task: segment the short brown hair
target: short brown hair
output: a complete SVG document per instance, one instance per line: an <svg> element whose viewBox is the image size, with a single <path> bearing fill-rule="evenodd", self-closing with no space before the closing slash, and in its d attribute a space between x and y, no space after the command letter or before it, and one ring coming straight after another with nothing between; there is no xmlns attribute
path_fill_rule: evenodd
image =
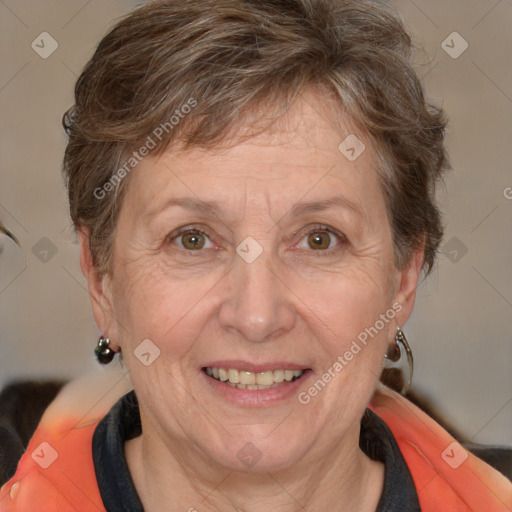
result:
<svg viewBox="0 0 512 512"><path fill-rule="evenodd" d="M412 43L399 18L389 5L379 0L158 0L143 5L120 21L103 39L79 78L75 90L75 105L65 114L63 123L69 136L63 167L68 186L71 216L76 227L90 229L90 246L95 266L100 274L110 271L111 250L117 218L128 179L120 180L113 193L98 200L96 191L105 185L157 127L165 123L193 97L196 107L173 128L164 132L156 151L161 151L178 140L186 146L212 147L233 135L241 124L257 112L290 105L301 91L313 87L335 102L375 144L381 160L379 164L394 241L396 265L401 269L409 260L413 251L424 243L424 267L430 272L442 235L440 216L435 200L435 186L448 165L444 145L445 119L442 110L426 101L421 84L410 63Z"/></svg>

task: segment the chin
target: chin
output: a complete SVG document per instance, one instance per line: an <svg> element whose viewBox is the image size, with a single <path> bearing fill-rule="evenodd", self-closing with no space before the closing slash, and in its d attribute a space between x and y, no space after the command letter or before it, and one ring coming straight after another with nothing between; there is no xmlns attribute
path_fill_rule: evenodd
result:
<svg viewBox="0 0 512 512"><path fill-rule="evenodd" d="M265 425L264 429L258 428L258 435L251 436L245 431L243 436L229 438L223 443L216 447L208 446L205 450L216 464L230 471L246 473L258 473L275 472L288 469L300 461L309 443L296 437L292 438L286 433L279 435L274 432L269 435L276 426Z"/></svg>

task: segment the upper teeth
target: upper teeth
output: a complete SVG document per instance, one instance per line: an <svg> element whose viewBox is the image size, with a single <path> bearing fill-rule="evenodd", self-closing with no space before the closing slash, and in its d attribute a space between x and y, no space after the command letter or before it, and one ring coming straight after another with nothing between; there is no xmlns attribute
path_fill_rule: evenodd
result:
<svg viewBox="0 0 512 512"><path fill-rule="evenodd" d="M208 367L206 369L206 373L216 379L224 382L227 381L232 384L237 385L237 384L246 385L270 386L277 383L281 383L284 381L289 381L302 375L303 370L280 370L257 372L253 372L235 369L214 368Z"/></svg>

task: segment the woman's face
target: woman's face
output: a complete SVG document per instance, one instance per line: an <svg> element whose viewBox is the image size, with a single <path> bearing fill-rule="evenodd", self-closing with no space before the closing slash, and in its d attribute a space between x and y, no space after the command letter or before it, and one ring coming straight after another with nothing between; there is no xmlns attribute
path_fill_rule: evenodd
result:
<svg viewBox="0 0 512 512"><path fill-rule="evenodd" d="M401 272L394 267L392 236L370 142L357 135L367 148L354 160L362 146L341 142L352 132L348 127L343 135L334 129L327 107L311 94L293 107L279 133L266 133L226 150L169 150L158 158L147 156L133 171L117 225L112 276L91 286L96 319L102 331L120 346L140 403L144 434L149 432L210 462L232 470L265 471L288 468L303 461L313 462L348 439L357 446L360 419L377 383L387 344L392 342L395 330L410 314L420 259ZM264 388L238 387L236 381L261 383ZM287 382L295 369L299 379Z"/></svg>

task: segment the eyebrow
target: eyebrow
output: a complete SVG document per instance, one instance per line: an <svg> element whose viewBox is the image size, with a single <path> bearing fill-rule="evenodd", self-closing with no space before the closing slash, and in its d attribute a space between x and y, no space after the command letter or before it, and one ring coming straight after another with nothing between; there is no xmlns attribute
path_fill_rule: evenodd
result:
<svg viewBox="0 0 512 512"><path fill-rule="evenodd" d="M176 206L182 207L182 208L201 212L213 215L218 215L222 209L218 203L214 202L206 201L194 198L171 198L162 205L147 213L144 217L145 219L159 214L171 207Z"/></svg>
<svg viewBox="0 0 512 512"><path fill-rule="evenodd" d="M342 196L332 196L322 200L306 202L301 202L293 206L289 212L282 218L292 216L296 217L327 210L333 208L341 208L352 211L358 214L362 214L360 207L355 203L347 198ZM144 219L158 215L167 209L173 206L178 206L185 209L197 211L219 217L222 213L223 209L220 203L212 201L206 201L195 198L186 198L173 198L168 200L161 206L147 213L144 217Z"/></svg>
<svg viewBox="0 0 512 512"><path fill-rule="evenodd" d="M326 199L318 201L304 202L299 203L292 207L288 215L297 216L301 216L316 212L323 211L333 208L341 208L350 210L358 214L362 213L360 208L357 204L345 197L341 196L331 196Z"/></svg>

